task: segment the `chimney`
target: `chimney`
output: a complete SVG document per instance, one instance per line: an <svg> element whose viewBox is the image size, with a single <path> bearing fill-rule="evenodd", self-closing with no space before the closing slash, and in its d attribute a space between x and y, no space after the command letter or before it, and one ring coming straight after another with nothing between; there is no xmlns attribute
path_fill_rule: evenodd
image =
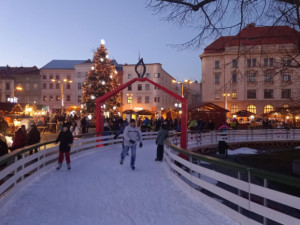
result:
<svg viewBox="0 0 300 225"><path fill-rule="evenodd" d="M256 27L256 24L255 23L251 23L246 25L247 29L249 27Z"/></svg>

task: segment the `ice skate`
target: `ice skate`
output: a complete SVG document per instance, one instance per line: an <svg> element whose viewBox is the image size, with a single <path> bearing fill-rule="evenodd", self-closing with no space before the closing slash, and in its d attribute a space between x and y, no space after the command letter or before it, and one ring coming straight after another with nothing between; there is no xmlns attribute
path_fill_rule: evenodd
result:
<svg viewBox="0 0 300 225"><path fill-rule="evenodd" d="M62 167L62 163L59 163L56 169L57 170L58 170Z"/></svg>

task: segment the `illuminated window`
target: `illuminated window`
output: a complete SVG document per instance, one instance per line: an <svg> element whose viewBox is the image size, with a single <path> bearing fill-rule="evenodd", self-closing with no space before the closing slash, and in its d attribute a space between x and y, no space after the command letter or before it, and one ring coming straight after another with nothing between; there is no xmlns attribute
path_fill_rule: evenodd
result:
<svg viewBox="0 0 300 225"><path fill-rule="evenodd" d="M127 103L130 104L132 103L132 96L128 96L130 97L127 97Z"/></svg>
<svg viewBox="0 0 300 225"><path fill-rule="evenodd" d="M232 91L232 99L237 99L237 91Z"/></svg>
<svg viewBox="0 0 300 225"><path fill-rule="evenodd" d="M254 105L250 105L247 107L247 111L251 112L252 113L256 114L256 106Z"/></svg>
<svg viewBox="0 0 300 225"><path fill-rule="evenodd" d="M231 114L234 114L238 112L238 106L236 105L231 105Z"/></svg>
<svg viewBox="0 0 300 225"><path fill-rule="evenodd" d="M268 113L274 110L274 107L271 105L266 105L264 108L264 113Z"/></svg>

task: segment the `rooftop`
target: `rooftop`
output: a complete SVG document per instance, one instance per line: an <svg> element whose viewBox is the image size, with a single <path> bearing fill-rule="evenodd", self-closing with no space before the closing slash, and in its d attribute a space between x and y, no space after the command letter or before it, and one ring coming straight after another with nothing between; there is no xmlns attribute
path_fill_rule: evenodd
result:
<svg viewBox="0 0 300 225"><path fill-rule="evenodd" d="M257 27L254 25L250 25L240 31L237 35L233 36L223 36L217 39L204 49L204 53L217 53L225 51L225 47L230 46L237 46L241 45L246 46L263 45L286 44L298 44L300 39L300 32L299 32L292 28L287 26L273 26Z"/></svg>
<svg viewBox="0 0 300 225"><path fill-rule="evenodd" d="M14 75L20 74L33 73L38 73L39 75L39 70L36 66L30 67L11 67L7 65L8 66L1 66L0 69L0 75L3 77L10 77Z"/></svg>
<svg viewBox="0 0 300 225"><path fill-rule="evenodd" d="M74 66L77 64L87 63L91 61L89 60L52 60L47 64L40 69L74 69Z"/></svg>

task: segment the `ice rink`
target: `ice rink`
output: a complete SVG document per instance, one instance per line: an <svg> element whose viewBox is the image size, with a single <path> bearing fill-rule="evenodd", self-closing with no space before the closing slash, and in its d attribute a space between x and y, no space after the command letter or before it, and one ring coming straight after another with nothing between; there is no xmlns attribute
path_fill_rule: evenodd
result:
<svg viewBox="0 0 300 225"><path fill-rule="evenodd" d="M172 181L162 163L154 161L156 152L156 146L153 140L144 142L144 147L137 150L136 170L132 171L129 165L130 160L127 156L123 165L119 164L119 157L121 150L121 145L106 147L101 150L92 150L72 157L72 170L68 171L65 166L59 171L55 171L55 166L29 184L23 187L5 206L0 209L0 225L7 225L133 225L218 225L237 224L225 215L215 210L183 190Z"/></svg>

